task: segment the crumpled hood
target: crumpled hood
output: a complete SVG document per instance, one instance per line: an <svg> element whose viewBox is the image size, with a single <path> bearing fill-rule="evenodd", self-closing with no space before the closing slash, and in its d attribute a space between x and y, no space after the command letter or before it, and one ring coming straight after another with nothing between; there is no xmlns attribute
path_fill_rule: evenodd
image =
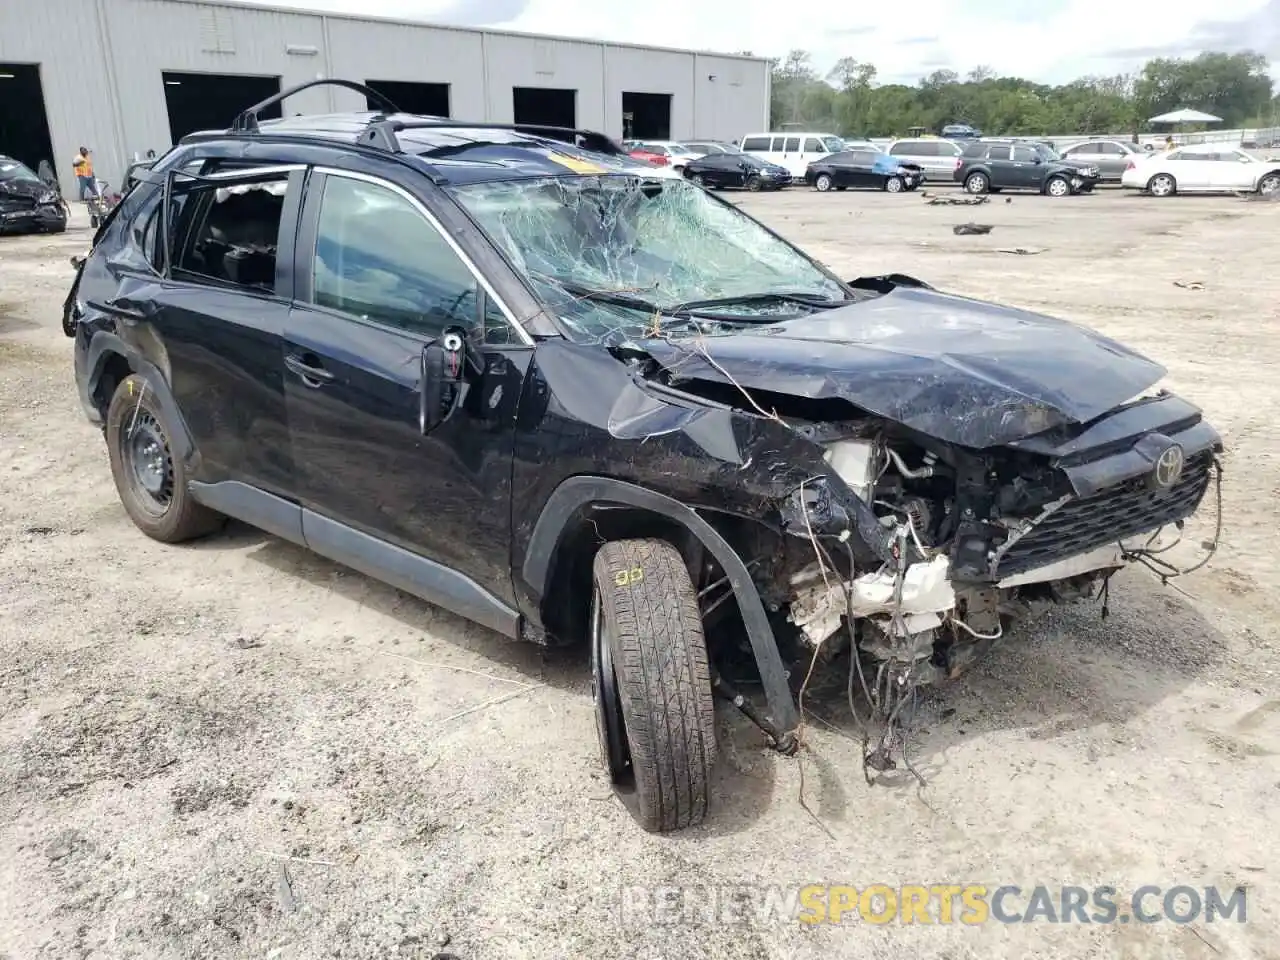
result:
<svg viewBox="0 0 1280 960"><path fill-rule="evenodd" d="M1005 444L1066 424L1088 422L1146 390L1164 376L1165 368L1112 340L1069 322L1021 310L901 285L886 294L810 316L697 340L646 340L641 346L673 374L675 386L682 380L733 381L745 388L816 399L837 398L940 440L978 449Z"/></svg>
<svg viewBox="0 0 1280 960"><path fill-rule="evenodd" d="M36 199L49 192L51 188L43 182L24 179L11 179L7 180L0 180L0 196Z"/></svg>

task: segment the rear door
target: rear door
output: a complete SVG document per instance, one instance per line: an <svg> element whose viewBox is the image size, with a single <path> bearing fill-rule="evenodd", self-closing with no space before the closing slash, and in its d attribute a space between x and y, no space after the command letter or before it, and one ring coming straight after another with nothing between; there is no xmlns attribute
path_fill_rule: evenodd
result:
<svg viewBox="0 0 1280 960"><path fill-rule="evenodd" d="M150 319L153 333L163 344L171 389L200 454L199 482L239 481L285 496L292 494L294 478L288 438L281 360L283 337L293 285L291 258L305 171L300 165L227 168L200 177L188 170L170 172L160 193L155 220L159 276L126 278L109 306L123 324L139 327Z"/></svg>
<svg viewBox="0 0 1280 960"><path fill-rule="evenodd" d="M997 188L1014 187L1021 186L1015 174L1011 159L1011 147L1003 144L991 144L986 151L986 164L990 172L991 185Z"/></svg>
<svg viewBox="0 0 1280 960"><path fill-rule="evenodd" d="M1033 147L1022 145L1015 145L1010 148L1010 159L1006 165L1008 170L1007 181L1010 186L1026 189L1039 189L1042 183L1044 170L1037 151Z"/></svg>
<svg viewBox="0 0 1280 960"><path fill-rule="evenodd" d="M299 475L304 537L311 548L457 610L447 596L434 596L422 577L475 597L474 585L504 603L514 603L509 564L511 462L516 405L531 356L531 341L513 322L458 245L445 234L412 182L401 183L338 170L320 169L308 187L295 259L299 291L285 331L286 392L292 448ZM459 388L433 392L440 379L429 377L425 348L447 342L456 333ZM451 415L437 426L428 427L432 400ZM465 614L502 630L478 609Z"/></svg>

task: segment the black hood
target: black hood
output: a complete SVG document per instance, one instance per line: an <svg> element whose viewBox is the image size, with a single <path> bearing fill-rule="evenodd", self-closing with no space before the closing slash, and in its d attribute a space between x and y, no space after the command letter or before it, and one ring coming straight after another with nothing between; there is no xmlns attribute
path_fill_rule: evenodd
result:
<svg viewBox="0 0 1280 960"><path fill-rule="evenodd" d="M50 191L51 187L42 181L26 179L9 179L0 181L0 196L17 197L31 199L36 199Z"/></svg>
<svg viewBox="0 0 1280 960"><path fill-rule="evenodd" d="M809 316L696 341L645 341L643 349L676 375L677 380L733 381L746 388L808 398L841 398L863 410L897 422L939 440L974 448L1002 445L1064 425L1089 422L1147 389L1164 376L1165 368L1110 339L1064 320L924 289L898 287L886 294Z"/></svg>

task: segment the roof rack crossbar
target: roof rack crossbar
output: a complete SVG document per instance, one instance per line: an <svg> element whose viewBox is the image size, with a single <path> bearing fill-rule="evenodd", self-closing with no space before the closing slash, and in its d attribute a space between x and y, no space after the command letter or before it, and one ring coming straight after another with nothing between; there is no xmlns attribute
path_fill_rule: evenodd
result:
<svg viewBox="0 0 1280 960"><path fill-rule="evenodd" d="M583 129L542 124L475 122L447 120L431 121L373 119L359 139L358 143L395 153L403 152L396 135L404 130L502 130L546 136L550 139L562 139L566 136L583 138L582 148L612 155L625 155L626 151L604 133Z"/></svg>
<svg viewBox="0 0 1280 960"><path fill-rule="evenodd" d="M256 132L258 128L258 117L261 112L304 90L319 86L336 86L346 88L363 95L369 100L375 101L383 113L400 113L399 108L385 95L363 84L341 79L319 79L301 84L282 91L257 103L238 114L232 123L231 132Z"/></svg>

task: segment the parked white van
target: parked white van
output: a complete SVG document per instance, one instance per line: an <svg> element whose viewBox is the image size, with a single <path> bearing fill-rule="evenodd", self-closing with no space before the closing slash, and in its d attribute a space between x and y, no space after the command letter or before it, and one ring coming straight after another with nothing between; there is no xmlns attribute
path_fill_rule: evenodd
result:
<svg viewBox="0 0 1280 960"><path fill-rule="evenodd" d="M744 153L753 154L761 159L784 167L790 171L793 179L803 179L809 164L830 154L842 151L846 147L840 138L830 133L787 131L749 134L743 137L740 146Z"/></svg>

